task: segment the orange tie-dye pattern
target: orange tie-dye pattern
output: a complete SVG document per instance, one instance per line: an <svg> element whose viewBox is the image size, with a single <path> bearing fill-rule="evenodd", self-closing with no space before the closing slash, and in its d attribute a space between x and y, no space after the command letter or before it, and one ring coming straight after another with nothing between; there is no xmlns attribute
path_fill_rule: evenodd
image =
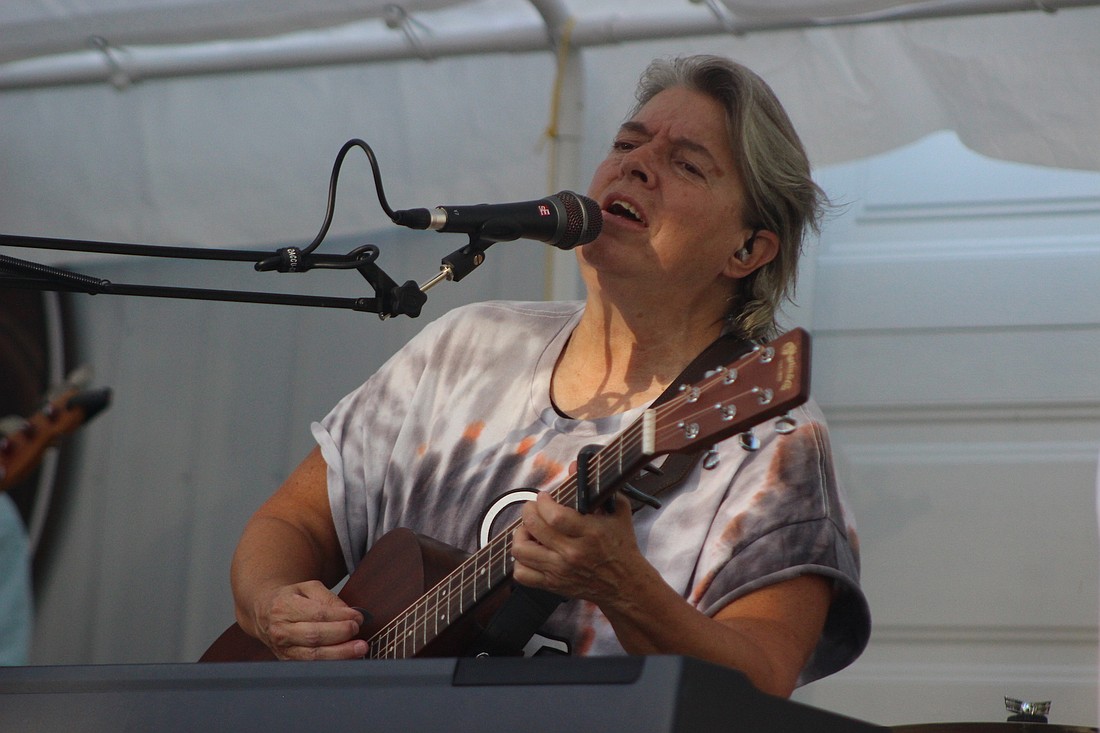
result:
<svg viewBox="0 0 1100 733"><path fill-rule="evenodd" d="M562 464L547 457L544 454L540 453L535 455L533 462L533 467L531 479L534 486L542 486L549 482L557 476L562 473L564 468Z"/></svg>
<svg viewBox="0 0 1100 733"><path fill-rule="evenodd" d="M724 547L733 547L743 535L742 527L746 517L741 513L735 519L726 526L721 534L720 541ZM720 568L717 568L705 574L693 587L688 600L694 604L698 603L706 593ZM754 504L759 503L765 492L758 492L753 501Z"/></svg>
<svg viewBox="0 0 1100 733"><path fill-rule="evenodd" d="M777 442L775 451L759 490L753 496L749 503L750 510L737 515L723 530L719 540L723 548L732 548L743 540L744 526L755 510L759 509L765 502L771 500L777 491L797 486L808 481L816 481L817 473L812 469L815 457L821 455L817 449L813 424L800 424L794 432L783 437ZM704 576L693 586L689 600L698 603L707 591L721 568L717 568Z"/></svg>
<svg viewBox="0 0 1100 733"><path fill-rule="evenodd" d="M476 442L479 438L485 426L485 422L480 420L469 423L463 433L463 439L470 442Z"/></svg>

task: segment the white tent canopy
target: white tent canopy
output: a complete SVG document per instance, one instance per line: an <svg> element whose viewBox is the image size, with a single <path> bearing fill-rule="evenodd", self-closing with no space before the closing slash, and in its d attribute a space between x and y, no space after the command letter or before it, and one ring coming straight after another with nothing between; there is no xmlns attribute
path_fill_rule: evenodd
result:
<svg viewBox="0 0 1100 733"><path fill-rule="evenodd" d="M265 38L351 24L360 24L359 33L368 33L371 24L397 29L411 16L425 32L462 30L464 24L512 30L531 21L531 10L537 11L549 35L556 36L569 24L577 43L584 46L635 40L722 32L741 33L995 13L1034 11L1054 13L1060 9L1097 5L1089 0L782 0L772 2L729 0L690 0L683 2L608 0L537 0L487 3L468 0L406 0L396 3L373 0L322 0L318 2L241 0L112 0L95 4L44 2L40 0L15 0L0 10L0 62L84 50L95 37L118 46L199 43Z"/></svg>
<svg viewBox="0 0 1100 733"><path fill-rule="evenodd" d="M1098 2L1085 0L939 0L916 2L893 0L678 0L480 0L471 2L340 0L259 2L255 0L113 0L94 4L14 0L0 6L0 63L0 90L78 83L110 83L120 88L153 78L417 58L428 60L457 55L595 48L633 41L723 35L734 37L737 56L769 78L805 133L818 165L886 151L937 129L954 129L972 149L998 158L1062 167L1100 169L1100 148L1095 139L1095 119L1100 106L1100 10L1081 10Z"/></svg>

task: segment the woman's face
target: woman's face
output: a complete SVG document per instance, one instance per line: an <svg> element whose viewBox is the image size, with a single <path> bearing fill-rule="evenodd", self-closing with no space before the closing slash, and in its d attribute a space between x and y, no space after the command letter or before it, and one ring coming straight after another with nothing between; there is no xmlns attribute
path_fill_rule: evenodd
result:
<svg viewBox="0 0 1100 733"><path fill-rule="evenodd" d="M733 256L751 233L741 220L743 188L728 138L725 115L719 103L702 93L675 86L659 93L619 129L609 154L595 172L588 194L602 206L604 222L600 238L578 249L578 256L586 276L631 278L641 283L650 278L663 285L729 292L730 278L744 276L743 267Z"/></svg>

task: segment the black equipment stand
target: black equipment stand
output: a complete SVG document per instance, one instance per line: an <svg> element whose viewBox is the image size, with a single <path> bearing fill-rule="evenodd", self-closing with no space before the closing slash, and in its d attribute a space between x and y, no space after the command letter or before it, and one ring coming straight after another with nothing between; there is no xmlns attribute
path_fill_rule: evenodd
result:
<svg viewBox="0 0 1100 733"><path fill-rule="evenodd" d="M336 662L273 662L0 668L0 731L136 731L224 733L246 731L370 731L374 733L485 733L498 730L543 733L605 731L708 733L869 733L887 729L758 692L740 673L684 657L580 657L422 659Z"/></svg>

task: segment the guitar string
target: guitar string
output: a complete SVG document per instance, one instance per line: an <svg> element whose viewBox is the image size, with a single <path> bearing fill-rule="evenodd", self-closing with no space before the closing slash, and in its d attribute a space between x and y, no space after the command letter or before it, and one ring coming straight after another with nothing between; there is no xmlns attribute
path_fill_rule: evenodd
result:
<svg viewBox="0 0 1100 733"><path fill-rule="evenodd" d="M414 656L428 642L427 631L433 620L437 629L441 623L446 629L453 616L463 614L469 609L464 602L466 591L470 589L470 607L476 602L479 576L485 577L486 593L511 574L514 563L511 553L512 536L522 523L518 518L493 537L481 552L474 553L411 605L382 628L371 639L370 657L389 658L390 653L396 656L398 644L402 646L402 657ZM658 424L654 434L664 437L682 430L681 424L714 412L716 405L700 401L702 394L727 378L728 371L717 370L692 386L698 388L699 395L694 397L691 388L664 403L653 408ZM636 450L644 441L644 421L638 418L615 439L592 456L598 478L603 467L605 453L617 452L620 467L624 452ZM550 493L556 502L574 505L579 496L576 475L572 474ZM758 347L734 364L736 374L734 384L745 381L742 373L769 351ZM699 402L699 409L668 425L661 425L661 418L667 418L668 413L679 411L689 402ZM724 406L759 392L759 387L754 386L721 401ZM459 596L457 614L452 612L453 584L457 576ZM501 564L499 577L494 579L491 571L495 555ZM424 644L418 644L415 637L419 626L423 628ZM438 608L447 603L447 612L441 615ZM410 655L407 648L410 634L413 648ZM466 578L468 568L474 570L468 582ZM376 644L385 638L391 638L385 645ZM410 614L412 618L412 628L408 628ZM482 556L487 554L489 559L486 563Z"/></svg>

